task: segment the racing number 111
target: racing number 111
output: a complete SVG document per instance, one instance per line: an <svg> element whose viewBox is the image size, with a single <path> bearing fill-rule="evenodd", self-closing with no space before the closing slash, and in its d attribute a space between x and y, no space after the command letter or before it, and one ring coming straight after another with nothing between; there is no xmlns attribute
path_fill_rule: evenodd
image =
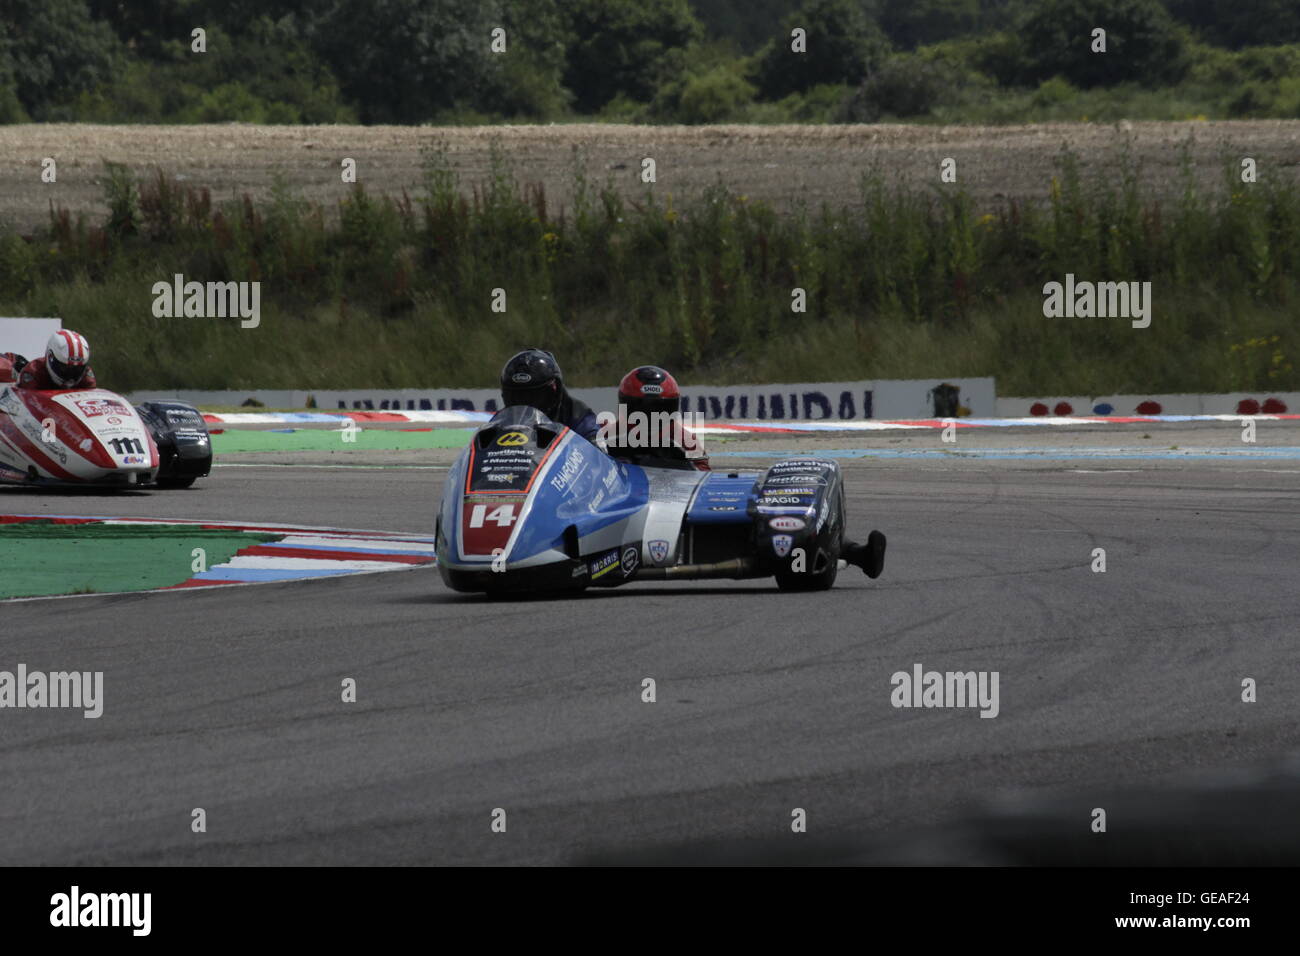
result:
<svg viewBox="0 0 1300 956"><path fill-rule="evenodd" d="M109 442L117 455L132 454L143 454L144 450L142 444L139 439L129 438L117 438Z"/></svg>

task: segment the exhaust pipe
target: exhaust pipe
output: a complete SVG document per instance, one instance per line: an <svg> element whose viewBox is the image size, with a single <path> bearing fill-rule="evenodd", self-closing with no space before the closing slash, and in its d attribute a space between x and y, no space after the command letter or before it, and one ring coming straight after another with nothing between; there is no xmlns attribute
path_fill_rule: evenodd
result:
<svg viewBox="0 0 1300 956"><path fill-rule="evenodd" d="M642 567L636 575L637 579L662 580L685 579L738 579L759 575L756 570L756 563L750 558L737 558L709 564L694 564L669 567Z"/></svg>

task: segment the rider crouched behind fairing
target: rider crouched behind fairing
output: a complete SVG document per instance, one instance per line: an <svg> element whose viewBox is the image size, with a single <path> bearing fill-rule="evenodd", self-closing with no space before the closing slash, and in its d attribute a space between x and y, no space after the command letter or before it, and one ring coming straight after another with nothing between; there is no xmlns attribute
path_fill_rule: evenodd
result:
<svg viewBox="0 0 1300 956"><path fill-rule="evenodd" d="M617 413L603 412L597 417L607 451L614 458L643 466L710 470L709 460L700 439L689 427L681 408L682 401L679 387L671 374L658 366L641 366L626 374L619 385Z"/></svg>

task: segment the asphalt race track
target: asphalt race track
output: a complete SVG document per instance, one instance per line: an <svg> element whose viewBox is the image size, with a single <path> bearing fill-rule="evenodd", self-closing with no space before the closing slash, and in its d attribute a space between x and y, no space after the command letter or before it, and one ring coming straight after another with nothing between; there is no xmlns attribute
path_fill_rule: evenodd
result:
<svg viewBox="0 0 1300 956"><path fill-rule="evenodd" d="M1063 825L1087 836L1091 808L1111 805L1109 837L1125 832L1124 814L1105 794L1206 772L1222 776L1282 757L1300 738L1300 423L1260 423L1260 448L1283 448L1277 458L1245 457L1233 424L1200 427L1084 429L993 429L958 443L958 449L1146 447L1150 454L1057 458L1055 454L945 455L934 433L804 440L801 449L893 448L897 458L845 458L851 530L860 538L875 526L890 536L885 576L874 582L849 569L830 593L788 596L763 583L643 584L561 600L490 600L448 592L432 568L330 580L184 592L40 600L0 605L5 668L104 670L104 716L90 721L73 711L0 712L0 864L409 864L614 862L748 847L778 857L801 839L871 849L903 835L942 831L1000 793L1066 793ZM391 468L225 465L192 491L113 496L0 491L3 512L229 519L430 532L447 456L428 454ZM1000 713L992 720L971 709L894 709L890 676L918 663L927 669L1000 672ZM728 443L728 453L793 448L793 443ZM806 809L808 834L791 834L792 808ZM340 702L341 680L356 678L358 702ZM1242 703L1241 681L1257 681L1258 702ZM191 832L191 811L206 810L207 833ZM657 702L640 700L645 677L657 681ZM493 809L506 810L507 832L491 832ZM1105 548L1107 572L1092 572L1093 548ZM760 457L718 459L730 467L755 467Z"/></svg>

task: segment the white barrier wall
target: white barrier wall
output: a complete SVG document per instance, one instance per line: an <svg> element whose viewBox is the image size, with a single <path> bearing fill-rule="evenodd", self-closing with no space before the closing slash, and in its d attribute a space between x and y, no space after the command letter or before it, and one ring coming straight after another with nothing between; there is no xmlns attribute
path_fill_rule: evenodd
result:
<svg viewBox="0 0 1300 956"><path fill-rule="evenodd" d="M742 386L683 386L685 409L711 420L758 420L795 421L930 418L935 412L929 392L943 382L958 387L961 405L974 417L990 417L996 412L994 378L934 379L918 380L885 380L825 383L800 383ZM501 402L498 389L398 389L394 390L252 391L247 392L221 391L137 392L130 396L133 401L173 398L198 404L238 406L251 397L270 408L305 408L310 395L320 410L495 410ZM597 411L616 409L616 385L605 388L572 389L573 394Z"/></svg>
<svg viewBox="0 0 1300 956"><path fill-rule="evenodd" d="M0 317L0 352L15 352L29 359L43 356L47 341L51 335L63 326L60 318ZM93 366L93 343L92 345L92 368Z"/></svg>
<svg viewBox="0 0 1300 956"><path fill-rule="evenodd" d="M996 402L997 417L1083 416L1200 415L1272 414L1300 414L1300 392L1256 392L1251 393L1205 394L1144 394L1091 397L1083 396L999 397Z"/></svg>

